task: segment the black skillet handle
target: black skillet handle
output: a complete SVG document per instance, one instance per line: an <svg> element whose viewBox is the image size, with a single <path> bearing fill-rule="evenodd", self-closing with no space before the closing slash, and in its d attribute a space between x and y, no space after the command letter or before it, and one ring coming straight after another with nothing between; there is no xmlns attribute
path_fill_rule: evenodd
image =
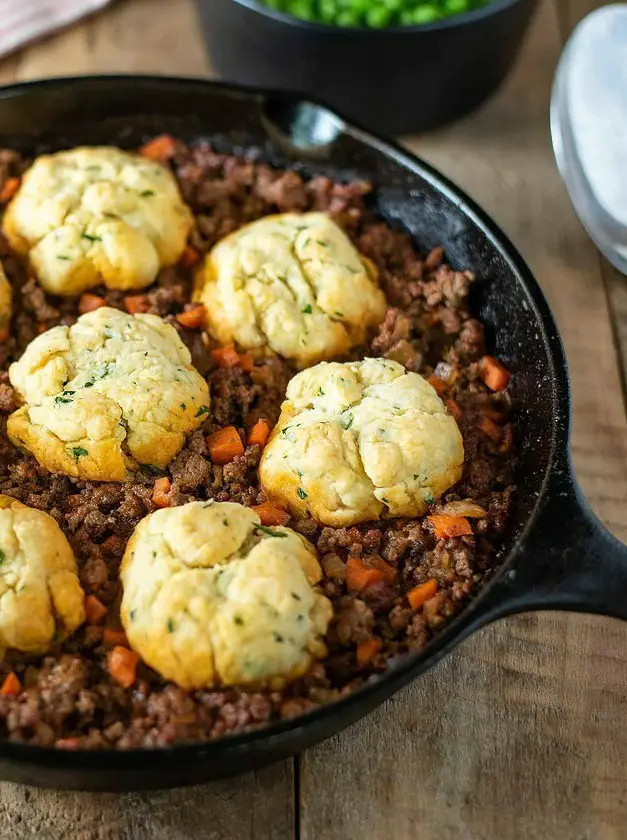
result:
<svg viewBox="0 0 627 840"><path fill-rule="evenodd" d="M511 568L495 584L478 606L481 624L509 614L532 610L553 609L601 614L627 620L627 548L608 531L592 511L575 480L570 463L565 458L563 467L554 472L537 521L523 542Z"/></svg>

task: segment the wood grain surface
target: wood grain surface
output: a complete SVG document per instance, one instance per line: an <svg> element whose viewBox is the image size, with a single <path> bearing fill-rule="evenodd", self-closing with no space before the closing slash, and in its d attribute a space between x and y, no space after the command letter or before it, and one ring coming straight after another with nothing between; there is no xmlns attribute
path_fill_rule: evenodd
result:
<svg viewBox="0 0 627 840"><path fill-rule="evenodd" d="M353 840L623 840L627 833L627 629L617 621L568 614L535 613L504 620L475 635L433 671L346 732L290 761L239 779L185 790L128 795L59 793L0 783L0 838L51 840L199 840L223 838ZM601 258L575 218L555 167L550 145L548 107L552 76L563 41L574 24L592 7L589 0L543 0L517 67L502 91L478 113L440 132L405 142L467 190L501 225L526 257L548 296L564 338L573 383L574 411L573 450L578 476L596 511L617 535L627 540L627 446L623 372L627 363L627 285ZM209 71L192 0L125 0L99 16L0 62L0 81L73 73L135 71L205 76Z"/></svg>

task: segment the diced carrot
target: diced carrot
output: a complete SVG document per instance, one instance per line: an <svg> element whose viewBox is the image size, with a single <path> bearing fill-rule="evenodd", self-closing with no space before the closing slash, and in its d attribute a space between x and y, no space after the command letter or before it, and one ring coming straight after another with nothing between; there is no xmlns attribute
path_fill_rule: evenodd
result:
<svg viewBox="0 0 627 840"><path fill-rule="evenodd" d="M263 526L284 525L289 520L290 514L280 506L274 503L268 501L251 508L259 517Z"/></svg>
<svg viewBox="0 0 627 840"><path fill-rule="evenodd" d="M238 366L243 370L248 373L252 372L254 365L254 356L248 352L239 354L239 361Z"/></svg>
<svg viewBox="0 0 627 840"><path fill-rule="evenodd" d="M80 296L78 307L79 314L85 314L95 310L105 305L105 299L101 296L90 293L85 293Z"/></svg>
<svg viewBox="0 0 627 840"><path fill-rule="evenodd" d="M359 642L356 651L356 659L358 667L364 667L369 664L382 647L382 642L377 639L371 638Z"/></svg>
<svg viewBox="0 0 627 840"><path fill-rule="evenodd" d="M11 177L5 181L0 191L0 203L8 203L13 197L17 191L20 185L20 179L16 177Z"/></svg>
<svg viewBox="0 0 627 840"><path fill-rule="evenodd" d="M270 433L270 429L268 423L263 419L259 419L250 430L248 436L248 445L254 445L265 446Z"/></svg>
<svg viewBox="0 0 627 840"><path fill-rule="evenodd" d="M8 327L3 327L5 328L0 328L0 343L6 341L9 337L10 333ZM45 332L45 328L44 326L44 330Z"/></svg>
<svg viewBox="0 0 627 840"><path fill-rule="evenodd" d="M384 576L381 570L368 567L358 555L350 555L347 560L346 567L346 582L348 588L357 591L361 591L373 584L384 580Z"/></svg>
<svg viewBox="0 0 627 840"><path fill-rule="evenodd" d="M449 412L454 419L458 422L460 421L463 415L462 410L456 401L452 399L445 400L445 404Z"/></svg>
<svg viewBox="0 0 627 840"><path fill-rule="evenodd" d="M137 295L129 295L124 297L124 304L128 313L133 315L148 312L150 308L150 303L146 295L141 294Z"/></svg>
<svg viewBox="0 0 627 840"><path fill-rule="evenodd" d="M174 154L176 147L176 142L173 136L168 134L164 134L157 136L140 147L139 152L141 155L156 161L163 162L169 159Z"/></svg>
<svg viewBox="0 0 627 840"><path fill-rule="evenodd" d="M77 750L80 746L80 739L76 737L60 738L55 743L55 747L59 749L68 750Z"/></svg>
<svg viewBox="0 0 627 840"><path fill-rule="evenodd" d="M239 365L240 361L240 356L235 349L234 345L230 344L223 347L217 348L211 351L211 355L214 362L221 367L235 367Z"/></svg>
<svg viewBox="0 0 627 840"><path fill-rule="evenodd" d="M471 535L473 532L469 521L465 517L459 516L440 514L434 514L426 518L434 526L434 533L437 538L448 538L466 535Z"/></svg>
<svg viewBox="0 0 627 840"><path fill-rule="evenodd" d="M169 495L171 488L171 483L169 477L163 477L155 480L153 487L152 500L155 505L160 508L170 507L170 499Z"/></svg>
<svg viewBox="0 0 627 840"><path fill-rule="evenodd" d="M417 586L412 589L406 594L411 607L414 609L418 609L422 606L429 600L437 594L437 581L433 578Z"/></svg>
<svg viewBox="0 0 627 840"><path fill-rule="evenodd" d="M136 668L140 657L133 651L123 646L115 646L109 653L107 657L107 665L109 672L114 680L124 688L130 688L136 680Z"/></svg>
<svg viewBox="0 0 627 840"><path fill-rule="evenodd" d="M379 555L368 555L367 559L370 565L381 572L383 576L383 580L387 583L391 583L396 579L397 573L396 569L388 563Z"/></svg>
<svg viewBox="0 0 627 840"><path fill-rule="evenodd" d="M204 305L198 304L176 315L176 320L183 326L188 329L198 329L204 326L206 322L206 311Z"/></svg>
<svg viewBox="0 0 627 840"><path fill-rule="evenodd" d="M448 384L443 380L434 374L428 377L428 381L433 387L439 395L445 392L448 388Z"/></svg>
<svg viewBox="0 0 627 840"><path fill-rule="evenodd" d="M479 428L487 437L496 442L500 442L502 437L502 431L492 420L487 417L483 417L479 423Z"/></svg>
<svg viewBox="0 0 627 840"><path fill-rule="evenodd" d="M22 689L22 686L18 677L14 672L10 672L4 680L0 689L0 694L4 696L15 696L21 693Z"/></svg>
<svg viewBox="0 0 627 840"><path fill-rule="evenodd" d="M232 425L221 429L208 436L206 440L212 462L215 464L222 465L229 463L239 456L244 455L244 447L236 428Z"/></svg>
<svg viewBox="0 0 627 840"><path fill-rule="evenodd" d="M98 624L103 620L107 613L107 607L95 596L90 594L85 597L84 608L85 610L86 620L88 624Z"/></svg>
<svg viewBox="0 0 627 840"><path fill-rule="evenodd" d="M499 360L492 356L486 355L479 361L479 375L488 388L494 392L504 390L507 386L511 376L509 372Z"/></svg>
<svg viewBox="0 0 627 840"><path fill-rule="evenodd" d="M111 646L128 646L128 640L124 631L105 628L103 634L104 643Z"/></svg>
<svg viewBox="0 0 627 840"><path fill-rule="evenodd" d="M38 326L37 331L40 335L47 331L48 328L46 324L40 323Z"/></svg>
<svg viewBox="0 0 627 840"><path fill-rule="evenodd" d="M200 258L200 253L194 248L189 244L184 250L180 258L180 262L184 267L191 268L199 262Z"/></svg>

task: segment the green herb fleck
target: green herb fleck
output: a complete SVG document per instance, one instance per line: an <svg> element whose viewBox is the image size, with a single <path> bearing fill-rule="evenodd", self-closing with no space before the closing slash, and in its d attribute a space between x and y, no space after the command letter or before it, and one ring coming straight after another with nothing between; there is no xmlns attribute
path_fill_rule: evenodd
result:
<svg viewBox="0 0 627 840"><path fill-rule="evenodd" d="M93 387L94 384L93 381L87 381L84 385L83 387L86 388Z"/></svg>
<svg viewBox="0 0 627 840"><path fill-rule="evenodd" d="M334 314L338 316L339 317L344 317L343 314L343 312L339 311L334 311Z"/></svg>
<svg viewBox="0 0 627 840"><path fill-rule="evenodd" d="M73 447L71 451L72 451L73 456L77 461L81 456L85 456L88 455L88 451L85 449L81 447Z"/></svg>
<svg viewBox="0 0 627 840"><path fill-rule="evenodd" d="M5 554L4 550L0 549L0 565L5 562L6 558L6 554Z"/></svg>
<svg viewBox="0 0 627 840"><path fill-rule="evenodd" d="M275 631L273 631L273 636L276 642L279 643L283 643L284 641L284 637L280 634Z"/></svg>
<svg viewBox="0 0 627 840"><path fill-rule="evenodd" d="M303 500L307 498L308 496L307 492L305 491L300 487L298 487L297 492L298 497Z"/></svg>
<svg viewBox="0 0 627 840"><path fill-rule="evenodd" d="M180 405L181 409L186 410L186 404L183 402L181 402Z"/></svg>
<svg viewBox="0 0 627 840"><path fill-rule="evenodd" d="M242 626L244 625L244 621L241 616L237 615L233 617L233 620L235 625Z"/></svg>
<svg viewBox="0 0 627 840"><path fill-rule="evenodd" d="M209 412L209 410L208 406L201 406L196 413L195 417L199 417Z"/></svg>
<svg viewBox="0 0 627 840"><path fill-rule="evenodd" d="M295 600L300 601L302 600L301 596L294 592L291 592L291 595Z"/></svg>
<svg viewBox="0 0 627 840"><path fill-rule="evenodd" d="M67 261L71 261L72 259L73 258L67 255L57 255L57 259Z"/></svg>
<svg viewBox="0 0 627 840"><path fill-rule="evenodd" d="M304 314L312 314L312 306L309 304L308 304L303 307L302 312Z"/></svg>
<svg viewBox="0 0 627 840"><path fill-rule="evenodd" d="M136 616L137 612L136 609L132 609L129 613L129 616L132 622L135 621Z"/></svg>
<svg viewBox="0 0 627 840"><path fill-rule="evenodd" d="M71 403L74 401L72 399L67 397L62 394L62 395L57 396L54 401L58 404L66 404ZM69 392L72 393L74 392Z"/></svg>
<svg viewBox="0 0 627 840"><path fill-rule="evenodd" d="M172 618L169 618L167 622L167 629L169 633L173 633L175 629L175 624Z"/></svg>
<svg viewBox="0 0 627 840"><path fill-rule="evenodd" d="M230 526L227 518L223 518L223 525L226 527Z"/></svg>
<svg viewBox="0 0 627 840"><path fill-rule="evenodd" d="M419 478L419 474L414 474L413 476L413 480L417 480Z"/></svg>
<svg viewBox="0 0 627 840"><path fill-rule="evenodd" d="M317 391L318 396L324 396L325 394L325 393L322 387L319 387L318 392Z"/></svg>
<svg viewBox="0 0 627 840"><path fill-rule="evenodd" d="M351 426L354 420L353 414L349 414L345 417L341 417L340 422L344 430L348 430Z"/></svg>
<svg viewBox="0 0 627 840"><path fill-rule="evenodd" d="M320 239L316 239L316 242L322 247L328 247L328 243L326 240Z"/></svg>
<svg viewBox="0 0 627 840"><path fill-rule="evenodd" d="M98 236L94 236L86 233L81 233L81 238L85 239L91 242L101 242L102 238Z"/></svg>
<svg viewBox="0 0 627 840"><path fill-rule="evenodd" d="M140 195L142 197L150 197L155 195L155 191L149 189L141 192Z"/></svg>
<svg viewBox="0 0 627 840"><path fill-rule="evenodd" d="M256 525L255 528L265 534L272 537L279 538L286 538L287 534L280 532L275 531L267 526L261 525Z"/></svg>

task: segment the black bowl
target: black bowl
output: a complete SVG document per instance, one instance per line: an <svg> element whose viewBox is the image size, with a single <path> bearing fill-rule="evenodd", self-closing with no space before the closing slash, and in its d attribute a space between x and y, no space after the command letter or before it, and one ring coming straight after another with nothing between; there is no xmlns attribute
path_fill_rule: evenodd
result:
<svg viewBox="0 0 627 840"><path fill-rule="evenodd" d="M221 77L240 83L296 91L321 98L348 117L379 132L400 134L432 128L469 112L483 102L504 80L516 57L537 0L496 0L483 8L426 25L383 29L347 28L311 23L269 9L252 0L197 0L212 64Z"/></svg>

